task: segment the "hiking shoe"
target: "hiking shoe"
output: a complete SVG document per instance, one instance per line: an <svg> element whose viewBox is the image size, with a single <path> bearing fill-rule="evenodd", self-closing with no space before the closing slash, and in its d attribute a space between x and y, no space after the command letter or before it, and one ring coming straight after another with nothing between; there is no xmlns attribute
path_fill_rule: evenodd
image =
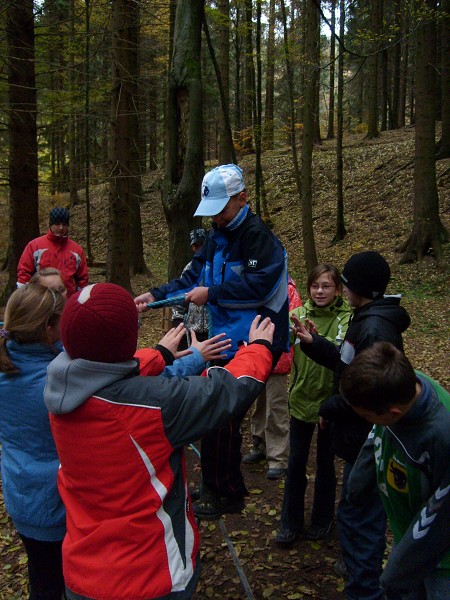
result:
<svg viewBox="0 0 450 600"><path fill-rule="evenodd" d="M341 558L334 563L333 568L335 574L344 579L348 579L348 572L345 564L343 559Z"/></svg>
<svg viewBox="0 0 450 600"><path fill-rule="evenodd" d="M274 541L280 546L284 548L291 548L299 537L299 533L297 531L286 528L280 528Z"/></svg>
<svg viewBox="0 0 450 600"><path fill-rule="evenodd" d="M309 540L318 540L326 538L330 534L333 523L331 521L328 525L322 526L318 526L311 524L306 531L304 537Z"/></svg>
<svg viewBox="0 0 450 600"><path fill-rule="evenodd" d="M242 462L246 464L254 464L259 463L266 459L265 446L264 441L260 437L253 435L252 438L252 446L251 450L249 454L244 455Z"/></svg>
<svg viewBox="0 0 450 600"><path fill-rule="evenodd" d="M199 498L193 505L194 514L197 519L207 520L219 520L223 514L239 513L245 508L245 502L244 498L234 498L220 497L207 494Z"/></svg>
<svg viewBox="0 0 450 600"><path fill-rule="evenodd" d="M286 475L287 470L283 468L270 468L267 470L266 477L267 479L272 480L280 479Z"/></svg>
<svg viewBox="0 0 450 600"><path fill-rule="evenodd" d="M264 452L263 452L258 449L252 448L251 452L248 454L244 455L242 462L246 464L254 464L259 463L265 460L266 456Z"/></svg>

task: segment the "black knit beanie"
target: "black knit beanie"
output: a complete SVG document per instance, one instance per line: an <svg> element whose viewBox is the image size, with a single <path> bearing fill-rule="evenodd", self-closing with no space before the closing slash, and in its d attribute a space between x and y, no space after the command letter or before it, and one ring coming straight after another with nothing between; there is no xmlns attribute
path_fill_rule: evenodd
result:
<svg viewBox="0 0 450 600"><path fill-rule="evenodd" d="M345 286L355 293L367 298L374 299L382 298L391 276L391 271L389 265L383 256L377 252L373 251L366 251L351 256L345 265L342 273L341 278Z"/></svg>
<svg viewBox="0 0 450 600"><path fill-rule="evenodd" d="M49 224L50 226L58 223L62 223L69 226L70 213L68 209L64 207L55 207L50 210L49 217Z"/></svg>

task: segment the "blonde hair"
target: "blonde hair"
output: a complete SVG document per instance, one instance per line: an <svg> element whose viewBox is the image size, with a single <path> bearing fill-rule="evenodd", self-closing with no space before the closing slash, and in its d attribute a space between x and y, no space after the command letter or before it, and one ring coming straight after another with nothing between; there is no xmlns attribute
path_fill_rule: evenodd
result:
<svg viewBox="0 0 450 600"><path fill-rule="evenodd" d="M53 288L55 291L59 291L65 295L68 293L67 292L61 273L58 269L51 267L47 267L40 270L35 273L31 278L29 283L36 283L47 287L51 287L46 283L46 278L52 276L56 276L60 278L62 285L61 289Z"/></svg>
<svg viewBox="0 0 450 600"><path fill-rule="evenodd" d="M61 293L36 283L30 283L19 288L11 295L6 306L4 317L4 336L0 337L0 371L10 374L19 372L18 368L12 363L8 354L6 345L7 339L11 339L20 344L42 342L47 325L55 325L60 318L65 302L64 298Z"/></svg>
<svg viewBox="0 0 450 600"><path fill-rule="evenodd" d="M37 271L31 278L29 282L30 283L37 283L41 284L43 278L47 277L48 276L56 275L62 278L61 276L61 272L57 269L52 267L47 267Z"/></svg>

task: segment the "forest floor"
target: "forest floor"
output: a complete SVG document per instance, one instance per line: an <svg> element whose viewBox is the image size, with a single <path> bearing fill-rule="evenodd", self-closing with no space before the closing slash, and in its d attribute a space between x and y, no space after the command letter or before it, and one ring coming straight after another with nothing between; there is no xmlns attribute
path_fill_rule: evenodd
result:
<svg viewBox="0 0 450 600"><path fill-rule="evenodd" d="M450 244L444 245L444 257L439 265L431 255L419 264L399 265L395 247L408 236L412 223L414 128L406 128L398 131L383 133L378 139L368 142L360 135L347 136L344 141L345 216L348 233L343 241L330 246L335 230L335 141L325 141L314 153L314 231L319 262L329 261L341 268L352 253L368 249L378 249L391 263L393 275L387 292L403 294L402 303L411 315L412 323L404 337L406 352L416 368L423 370L450 388L450 374L448 366L449 314L449 270ZM343 598L344 581L333 572L333 565L340 552L335 527L328 539L317 542L301 540L290 551L277 548L274 539L278 525L283 494L283 481L268 481L265 476L268 465L242 466L249 494L243 514L226 516L221 522L201 523L203 573L196 595L197 599L240 599L253 598L335 600ZM306 298L300 206L293 176L290 149L283 148L263 154L263 169L269 210L276 232L288 250L290 270L302 295ZM157 173L144 178L145 197L141 207L146 258L152 276L136 276L132 283L136 294L167 280L167 230L161 205ZM5 510L0 495L0 600L27 598L26 556ZM105 184L91 191L92 243L96 261L105 261L106 243L108 189ZM450 229L450 160L437 162L441 217L445 225ZM139 340L139 346L153 345L162 335L162 316L160 311L145 314ZM72 208L70 236L84 246L86 226L83 205ZM200 476L199 459L193 450L186 449L189 485L196 486ZM251 205L253 196L254 156L241 158ZM51 205L67 202L64 197L57 199L42 199L40 209L42 232L46 230L48 210ZM314 463L310 460L306 509L308 515L314 478ZM248 417L244 423L243 454L250 449ZM0 233L0 260L6 251L7 231L7 226ZM91 281L104 281L104 269L91 269ZM0 210L7 215L7 202L0 198ZM341 462L336 460L337 472L341 473ZM247 588L242 584L243 577L249 582ZM0 285L6 280L0 273Z"/></svg>

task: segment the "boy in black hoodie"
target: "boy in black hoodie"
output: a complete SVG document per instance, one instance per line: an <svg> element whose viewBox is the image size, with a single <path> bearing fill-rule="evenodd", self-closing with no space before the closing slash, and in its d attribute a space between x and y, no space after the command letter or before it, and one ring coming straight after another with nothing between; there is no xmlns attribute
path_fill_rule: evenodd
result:
<svg viewBox="0 0 450 600"><path fill-rule="evenodd" d="M294 321L295 330L306 355L322 365L335 371L335 395L324 402L320 411L321 418L330 429L335 454L345 460L342 493L337 515L340 542L348 579L345 588L347 600L382 600L383 596L379 581L385 544L386 517L375 487L363 505L355 506L346 500L347 481L352 467L371 428L370 424L355 413L339 393L339 382L342 371L350 364L356 354L378 341L389 341L403 352L402 334L410 324L410 317L400 304L400 296L383 296L392 273L387 262L378 252L366 251L354 255L347 261L341 276L344 286L344 292L354 309L354 314L340 349L321 336L311 332L299 321Z"/></svg>

